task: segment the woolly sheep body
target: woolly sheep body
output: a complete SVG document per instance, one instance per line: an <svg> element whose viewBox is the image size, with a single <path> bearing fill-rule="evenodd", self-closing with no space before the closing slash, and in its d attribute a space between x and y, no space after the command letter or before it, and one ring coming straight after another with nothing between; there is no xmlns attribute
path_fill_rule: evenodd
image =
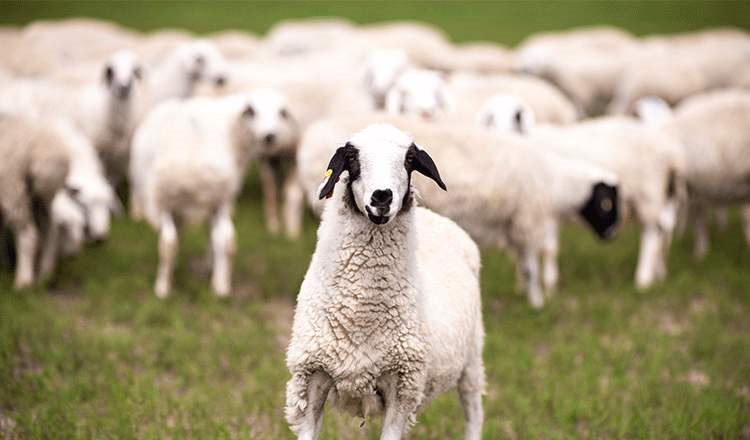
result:
<svg viewBox="0 0 750 440"><path fill-rule="evenodd" d="M383 438L400 438L405 424L414 423L416 414L441 392L457 387L468 415L466 437L477 440L481 432L481 393L485 385L482 358L483 333L479 288L479 251L469 236L451 221L423 208L402 209L388 225L377 226L344 204L345 185L348 178L343 178L327 204L318 233L318 243L299 293L291 340L287 353L287 365L292 375L287 387L286 417L300 438L317 438L320 421L313 428L309 419L328 395L328 389L315 392L321 377L330 377L331 395L337 407L356 415L371 416L385 411ZM406 412L395 418L393 412Z"/></svg>
<svg viewBox="0 0 750 440"><path fill-rule="evenodd" d="M461 73L453 76L450 81L449 88L456 102L457 113L465 118L473 118L488 97L499 93L516 96L533 110L535 119L539 122L555 124L570 124L578 119L577 111L573 103L558 90L547 82L528 75L500 75L482 76L469 73Z"/></svg>
<svg viewBox="0 0 750 440"><path fill-rule="evenodd" d="M0 132L4 133L0 141L0 154L4 158L0 163L0 212L3 218L15 235L17 249L17 264L14 285L17 289L29 286L37 278L35 267L40 243L44 243L40 258L38 277L45 277L54 270L58 247L56 225L49 219L53 197L63 189L67 177L69 164L69 155L62 141L54 132L35 125L29 121L13 115L0 114ZM41 223L46 229L42 235L37 229L32 197L41 201L45 218Z"/></svg>

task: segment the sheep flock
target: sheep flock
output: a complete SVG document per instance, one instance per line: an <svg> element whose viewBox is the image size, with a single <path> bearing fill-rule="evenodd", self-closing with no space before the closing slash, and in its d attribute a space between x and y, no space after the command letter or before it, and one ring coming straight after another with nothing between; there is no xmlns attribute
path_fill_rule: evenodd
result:
<svg viewBox="0 0 750 440"><path fill-rule="evenodd" d="M531 35L514 48L488 42L457 44L432 25L406 21L359 25L337 17L281 21L261 37L237 30L198 36L177 29L142 33L93 18L35 22L24 27L0 27L0 235L14 246L14 286L17 290L48 280L61 258L73 258L109 236L112 222L124 215L149 224L159 234L153 292L161 299L171 294L181 231L189 224L208 226L212 290L219 296L232 295L233 258L240 252L233 212L248 176L259 178L265 226L270 234L298 240L308 211L320 219L316 249L299 292L287 362L291 377L287 387L285 415L298 438L318 438L324 402L361 417L383 414L383 438L400 439L414 423L416 415L437 393L456 388L465 412L467 440L481 438L484 377L478 246L505 249L517 266L517 287L537 309L552 301L559 282L560 227L569 222L603 240L617 240L620 225L631 221L639 230L637 263L632 269L634 286L646 290L669 277L668 248L687 226L695 228L694 254L700 260L710 252L707 225L711 212L720 220L727 207L741 208L745 241L750 245L750 32L733 28L715 28L679 34L638 37L615 27L597 26Z"/></svg>

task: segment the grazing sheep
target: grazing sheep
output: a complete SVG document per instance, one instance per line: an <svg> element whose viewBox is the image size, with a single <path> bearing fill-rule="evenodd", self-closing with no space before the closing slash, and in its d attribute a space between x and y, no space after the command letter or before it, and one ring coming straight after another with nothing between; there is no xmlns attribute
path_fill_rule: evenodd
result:
<svg viewBox="0 0 750 440"><path fill-rule="evenodd" d="M361 417L385 414L381 439L401 439L416 420L416 414L440 393L456 387L464 410L466 439L479 440L483 421L482 394L485 382L482 356L483 334L479 281L480 251L466 233L450 220L413 204L412 170L424 174L445 189L434 161L404 133L390 125L372 125L356 134L333 154L319 198L329 197L318 233L318 242L298 297L291 340L287 352L287 365L292 376L287 385L285 414L288 422L300 439L318 439L322 423L323 406L330 397L336 407Z"/></svg>
<svg viewBox="0 0 750 440"><path fill-rule="evenodd" d="M474 117L490 96L497 94L511 95L524 102L533 111L535 119L542 123L561 124L559 125L574 123L578 118L578 114L574 104L557 89L545 81L528 75L478 75L464 72L453 75L449 83L449 89L456 102L456 113L465 118Z"/></svg>
<svg viewBox="0 0 750 440"><path fill-rule="evenodd" d="M739 89L726 89L695 96L687 99L676 108L672 119L665 121L664 127L679 137L684 147L686 162L685 173L696 230L695 253L697 257L702 258L708 253L709 240L706 222L706 211L708 207L750 202L750 129L750 91ZM747 237L750 227L750 222L745 221L745 233ZM748 215L746 207L745 219L749 220Z"/></svg>
<svg viewBox="0 0 750 440"><path fill-rule="evenodd" d="M385 107L388 113L393 115L404 114L415 114L425 119L434 119L443 114L453 112L454 104L443 75L436 71L420 69L410 69L401 74L387 93Z"/></svg>
<svg viewBox="0 0 750 440"><path fill-rule="evenodd" d="M696 32L666 36L656 36L645 39L638 51L631 56L623 72L622 77L608 111L613 114L631 113L636 102L641 98L648 96L657 96L673 106L691 95L719 88L730 86L741 79L741 72L750 66L750 33L743 30L719 28Z"/></svg>
<svg viewBox="0 0 750 440"><path fill-rule="evenodd" d="M0 163L0 212L4 221L14 234L17 248L17 261L14 285L17 289L27 287L39 278L43 278L51 274L55 267L58 233L55 223L49 219L52 201L56 194L63 189L67 177L69 156L62 140L54 132L14 115L0 114L0 155L3 159ZM40 245L44 247L41 252L38 273L35 268ZM39 233L39 228L43 228L43 233Z"/></svg>
<svg viewBox="0 0 750 440"><path fill-rule="evenodd" d="M531 137L548 146L548 150L570 158L587 161L615 173L619 180L620 198L624 209L633 210L641 228L641 243L635 278L637 288L646 288L666 276L666 255L675 225L678 207L684 194L685 159L679 140L658 128L651 127L629 118L610 117L591 120L568 126L540 126L531 131Z"/></svg>
<svg viewBox="0 0 750 440"><path fill-rule="evenodd" d="M625 66L638 47L637 42L633 36L620 29L604 26L592 26L579 28L557 33L538 33L524 40L517 49L514 70L542 77L559 87L576 105L581 112L590 115L595 115L604 111L612 96Z"/></svg>
<svg viewBox="0 0 750 440"><path fill-rule="evenodd" d="M431 145L431 152L450 173L452 191L448 194L439 194L430 186L416 185L426 206L454 220L483 245L507 248L518 259L519 271L526 280L530 303L536 308L544 304L539 258L544 251L552 225L562 215L575 211L603 238L611 236L618 222L615 182L610 173L598 175L580 167L561 167L559 159L540 148L533 148L530 140L517 136L498 137L472 124L427 123L414 118L385 116L374 114L324 119L306 129L300 144L297 161L301 180L313 210L320 213L322 205L315 197L320 168L332 153L332 146L348 132L376 121L386 121L407 131L419 142ZM603 211L599 209L605 198L609 198L610 210ZM549 190L558 186L562 196L556 196ZM465 170L484 170L480 172L469 172Z"/></svg>
<svg viewBox="0 0 750 440"><path fill-rule="evenodd" d="M246 167L250 159L258 155L263 145L253 124L258 107L245 96L231 96L223 98L193 98L181 101L173 100L163 103L148 115L134 136L131 177L134 199L142 203L143 213L150 224L159 231L159 265L155 287L156 296L163 298L169 294L177 250L179 228L183 223L196 224L209 220L213 261L212 288L217 295L226 296L231 292L232 257L235 251L235 230L231 218L234 202L240 190Z"/></svg>

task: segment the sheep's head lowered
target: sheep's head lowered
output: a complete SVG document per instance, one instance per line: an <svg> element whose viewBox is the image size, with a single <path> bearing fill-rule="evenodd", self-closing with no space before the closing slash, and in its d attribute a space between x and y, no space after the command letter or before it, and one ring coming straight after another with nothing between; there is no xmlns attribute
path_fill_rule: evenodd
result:
<svg viewBox="0 0 750 440"><path fill-rule="evenodd" d="M402 211L408 209L412 203L411 180L412 171L416 171L434 180L442 189L446 189L435 164L427 152L418 147L408 135L391 125L385 124L376 124L368 127L353 135L345 145L338 148L330 161L326 174L326 179L320 190L319 198L331 197L342 172L348 171L347 193L344 199L354 212L365 216L376 225L385 225Z"/></svg>

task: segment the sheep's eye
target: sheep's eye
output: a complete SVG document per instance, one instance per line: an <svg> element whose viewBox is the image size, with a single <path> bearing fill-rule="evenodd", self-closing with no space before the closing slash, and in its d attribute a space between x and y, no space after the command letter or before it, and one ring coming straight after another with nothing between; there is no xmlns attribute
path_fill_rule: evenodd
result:
<svg viewBox="0 0 750 440"><path fill-rule="evenodd" d="M114 78L114 71L112 67L113 66L108 65L105 70L105 80L106 80L108 84L112 82Z"/></svg>
<svg viewBox="0 0 750 440"><path fill-rule="evenodd" d="M522 121L522 114L521 110L517 110L514 116L515 121L517 125L520 125Z"/></svg>
<svg viewBox="0 0 750 440"><path fill-rule="evenodd" d="M254 117L256 113L254 108L252 105L248 105L244 111L244 113L243 111L244 116L250 117L250 118Z"/></svg>
<svg viewBox="0 0 750 440"><path fill-rule="evenodd" d="M140 66L136 66L134 69L133 73L134 77L140 80L141 78L142 80L142 67Z"/></svg>
<svg viewBox="0 0 750 440"><path fill-rule="evenodd" d="M284 119L288 119L289 117L289 112L287 111L288 110L284 108L280 110L280 116Z"/></svg>
<svg viewBox="0 0 750 440"><path fill-rule="evenodd" d="M202 55L197 55L195 58L195 64L200 67L204 66L205 64L205 57Z"/></svg>
<svg viewBox="0 0 750 440"><path fill-rule="evenodd" d="M484 124L485 126L490 127L494 125L494 115L490 113L487 113L484 119Z"/></svg>

